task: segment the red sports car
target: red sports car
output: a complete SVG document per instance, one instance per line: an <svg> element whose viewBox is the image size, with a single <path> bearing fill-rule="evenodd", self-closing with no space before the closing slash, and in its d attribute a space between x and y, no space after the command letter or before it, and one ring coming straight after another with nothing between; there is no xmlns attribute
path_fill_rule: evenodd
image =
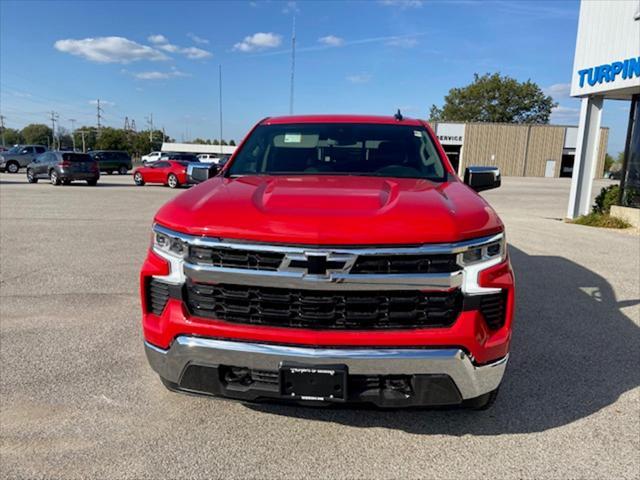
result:
<svg viewBox="0 0 640 480"><path fill-rule="evenodd" d="M171 188L176 188L187 183L187 167L190 162L183 160L162 159L156 162L134 169L133 178L136 185L141 186L147 183L159 183L167 185ZM195 162L199 161L195 156Z"/></svg>

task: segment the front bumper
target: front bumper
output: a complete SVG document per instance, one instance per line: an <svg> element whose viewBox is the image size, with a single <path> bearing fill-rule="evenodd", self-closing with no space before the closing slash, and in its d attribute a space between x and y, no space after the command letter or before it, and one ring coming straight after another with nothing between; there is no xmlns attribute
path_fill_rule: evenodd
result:
<svg viewBox="0 0 640 480"><path fill-rule="evenodd" d="M312 348L218 340L184 335L177 337L168 350L163 350L145 341L146 355L152 367L171 388L195 393L220 395L246 400L256 400L265 398L288 399L282 393L277 381L279 369L283 363L308 366L345 365L348 371L349 402L369 402L381 406L420 406L458 404L463 401L481 396L498 388L506 367L508 356L486 365L477 366L463 350L455 348ZM247 369L254 377L240 384L229 383L225 373L230 367ZM397 388L398 382L404 383L402 388Z"/></svg>

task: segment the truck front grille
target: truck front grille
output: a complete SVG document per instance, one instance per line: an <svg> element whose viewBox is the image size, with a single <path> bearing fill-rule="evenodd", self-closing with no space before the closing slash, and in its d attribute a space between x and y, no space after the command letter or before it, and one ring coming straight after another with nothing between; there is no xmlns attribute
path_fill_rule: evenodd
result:
<svg viewBox="0 0 640 480"><path fill-rule="evenodd" d="M190 246L187 261L199 265L203 265L217 267L245 269L268 271L276 271L282 262L285 254L276 252L258 251L244 250L214 247Z"/></svg>
<svg viewBox="0 0 640 480"><path fill-rule="evenodd" d="M402 274L425 273L443 273L454 272L462 268L456 263L456 254L442 255L363 255L358 257L350 273L355 274Z"/></svg>
<svg viewBox="0 0 640 480"><path fill-rule="evenodd" d="M320 329L349 329L356 330L448 327L454 323L462 308L462 293L458 290L443 292L398 291L383 292L292 290L287 289L220 284L216 285L200 284L187 281L185 296L186 305L194 315L238 323L295 328Z"/></svg>

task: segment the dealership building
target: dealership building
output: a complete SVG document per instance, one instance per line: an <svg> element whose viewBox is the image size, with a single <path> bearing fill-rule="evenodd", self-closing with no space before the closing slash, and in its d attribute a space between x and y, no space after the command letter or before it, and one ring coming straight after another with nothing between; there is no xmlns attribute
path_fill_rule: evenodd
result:
<svg viewBox="0 0 640 480"><path fill-rule="evenodd" d="M576 153L578 133L578 126L492 123L464 123L441 122L431 124L449 159L460 176L466 167L472 165L486 165L499 167L503 176L567 177L571 177ZM597 166L591 178L602 177L608 137L608 128L600 128L597 149Z"/></svg>
<svg viewBox="0 0 640 480"><path fill-rule="evenodd" d="M598 168L602 131L600 127L602 112L606 105L618 108L616 104L623 102L630 106L621 183L620 207L612 207L612 213L640 226L640 4L640 0L620 0L616 1L584 0L581 2L571 86L571 96L581 99L580 120L577 135L574 169L567 217L571 218L588 213L591 207L592 189L592 180Z"/></svg>

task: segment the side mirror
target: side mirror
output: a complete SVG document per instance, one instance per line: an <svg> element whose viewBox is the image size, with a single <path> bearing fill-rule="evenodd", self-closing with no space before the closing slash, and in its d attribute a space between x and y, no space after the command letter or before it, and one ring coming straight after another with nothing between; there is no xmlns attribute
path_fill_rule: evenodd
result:
<svg viewBox="0 0 640 480"><path fill-rule="evenodd" d="M217 174L219 170L217 166L213 164L201 163L190 163L187 168L187 173L188 183L192 184L196 184L201 183L211 178Z"/></svg>
<svg viewBox="0 0 640 480"><path fill-rule="evenodd" d="M465 169L464 178L464 183L477 192L497 188L501 185L501 175L498 167L470 166Z"/></svg>

